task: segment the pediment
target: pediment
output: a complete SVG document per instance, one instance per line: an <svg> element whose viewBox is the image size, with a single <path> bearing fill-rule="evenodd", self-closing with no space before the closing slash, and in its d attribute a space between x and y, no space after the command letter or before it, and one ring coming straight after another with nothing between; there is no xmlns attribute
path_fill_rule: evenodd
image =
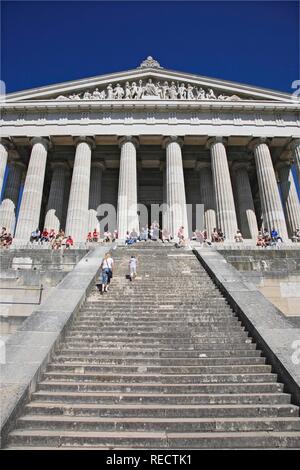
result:
<svg viewBox="0 0 300 470"><path fill-rule="evenodd" d="M149 66L145 65L132 70L110 74L27 90L6 95L6 103L33 101L55 101L63 103L67 102L106 101L118 102L122 100L160 100L193 101L251 101L292 102L292 95L288 94L227 81L181 72L172 71L159 66Z"/></svg>

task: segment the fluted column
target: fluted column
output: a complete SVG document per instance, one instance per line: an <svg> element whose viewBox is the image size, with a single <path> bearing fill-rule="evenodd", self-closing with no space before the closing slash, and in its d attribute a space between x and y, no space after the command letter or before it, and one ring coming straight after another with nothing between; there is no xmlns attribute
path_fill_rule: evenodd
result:
<svg viewBox="0 0 300 470"><path fill-rule="evenodd" d="M16 160L9 163L9 168L5 190L3 200L0 207L0 227L6 227L8 233L14 234L16 218L16 211L18 200L22 175L25 165L21 162Z"/></svg>
<svg viewBox="0 0 300 470"><path fill-rule="evenodd" d="M198 165L199 173L200 195L200 201L204 206L204 222L208 237L210 238L212 234L213 230L216 226L216 218L215 201L213 184L211 168L211 164L208 162L200 162Z"/></svg>
<svg viewBox="0 0 300 470"><path fill-rule="evenodd" d="M293 157L295 164L297 172L298 181L299 187L300 185L300 139L296 139L290 144L290 148L293 152Z"/></svg>
<svg viewBox="0 0 300 470"><path fill-rule="evenodd" d="M100 162L92 162L91 169L92 167L91 174L90 186L89 203L89 209L88 230L89 232L94 231L95 227L99 233L100 228L100 224L97 215L97 209L101 202L102 175L104 168L104 164Z"/></svg>
<svg viewBox="0 0 300 470"><path fill-rule="evenodd" d="M48 140L41 138L32 138L32 149L24 186L15 235L15 241L22 240L26 241L29 240L31 232L36 229L39 225L42 198L46 165L47 157L47 153L49 146Z"/></svg>
<svg viewBox="0 0 300 470"><path fill-rule="evenodd" d="M56 162L52 164L53 171L51 183L44 225L48 230L54 229L57 233L61 227L63 206L64 200L65 181L66 175L66 163L62 162Z"/></svg>
<svg viewBox="0 0 300 470"><path fill-rule="evenodd" d="M254 139L249 147L253 148L255 159L262 209L263 223L264 227L270 231L274 228L278 231L283 240L287 242L288 236L284 213L280 197L271 156L268 145L264 139Z"/></svg>
<svg viewBox="0 0 300 470"><path fill-rule="evenodd" d="M62 213L62 215L61 228L65 231L66 222L67 216L68 206L70 193L71 185L71 175L69 167L66 171L65 181L64 198Z"/></svg>
<svg viewBox="0 0 300 470"><path fill-rule="evenodd" d="M7 146L2 143L0 143L0 197L1 197L3 186L4 177L5 173L6 165L7 165L8 153Z"/></svg>
<svg viewBox="0 0 300 470"><path fill-rule="evenodd" d="M249 166L248 162L234 162L233 167L237 204L237 208L239 215L240 229L244 238L251 238L254 240L257 240L258 226L254 206L252 193L249 179L248 170Z"/></svg>
<svg viewBox="0 0 300 470"><path fill-rule="evenodd" d="M120 146L121 150L120 161L118 197L117 222L118 228L119 239L125 239L126 231L130 231L134 228L138 233L139 229L139 226L137 210L137 179L136 150L138 143L137 139L130 136L120 138Z"/></svg>
<svg viewBox="0 0 300 470"><path fill-rule="evenodd" d="M65 235L71 235L75 242L81 242L86 240L88 229L88 213L89 195L90 181L91 155L92 147L94 142L92 138L82 137L75 139L76 149L73 171L71 185L68 208Z"/></svg>
<svg viewBox="0 0 300 470"><path fill-rule="evenodd" d="M166 191L168 210L168 217L169 229L172 237L177 238L178 229L183 225L185 232L185 236L189 237L188 228L188 224L186 202L185 186L183 169L182 154L181 150L182 144L182 140L174 136L168 137L163 141L166 149Z"/></svg>
<svg viewBox="0 0 300 470"><path fill-rule="evenodd" d="M208 141L208 146L210 147L213 182L216 203L217 219L217 225L224 233L227 241L233 240L237 230L237 223L235 207L227 157L223 138L213 138Z"/></svg>
<svg viewBox="0 0 300 470"><path fill-rule="evenodd" d="M292 237L294 231L300 228L300 205L299 200L291 167L291 163L288 161L283 161L278 163L276 167L278 171L280 182L287 225L290 237Z"/></svg>
<svg viewBox="0 0 300 470"><path fill-rule="evenodd" d="M163 189L163 202L162 221L162 228L165 229L169 230L168 216L167 203L167 192L166 173L166 167L165 162L162 162L160 166L160 170L162 171Z"/></svg>

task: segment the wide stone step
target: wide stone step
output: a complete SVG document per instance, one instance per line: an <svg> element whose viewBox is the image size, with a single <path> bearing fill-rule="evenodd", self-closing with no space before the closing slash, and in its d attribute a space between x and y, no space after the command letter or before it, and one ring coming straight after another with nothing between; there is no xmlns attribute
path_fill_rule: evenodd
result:
<svg viewBox="0 0 300 470"><path fill-rule="evenodd" d="M140 336L159 337L163 336L168 337L173 337L178 334L180 338L194 335L198 336L211 335L220 335L225 336L230 334L231 332L235 335L240 333L248 336L248 334L245 330L245 328L238 325L223 327L221 328L212 324L207 326L198 325L197 327L193 326L187 327L164 327L160 326L148 328L141 326L138 327L130 325L126 327L114 326L114 325L105 327L93 326L84 326L75 324L70 329L70 335L75 336L81 335L96 336L107 336L107 337L119 335L130 337L133 336Z"/></svg>
<svg viewBox="0 0 300 470"><path fill-rule="evenodd" d="M142 339L138 338L134 341L130 341L125 337L122 338L118 337L109 339L104 337L102 338L78 338L74 339L72 338L66 339L65 344L66 347L78 347L85 346L96 349L101 347L106 348L121 347L125 349L130 349L131 347L144 349L145 348L161 348L177 350L195 349L196 350L208 348L213 349L224 349L224 345L231 345L228 347L241 347L242 345L250 349L252 345L255 346L254 343L251 343L251 339L235 338L219 338L215 337L209 338L193 338L193 341L181 341L175 342L170 339L164 339L156 340L151 342L149 338Z"/></svg>
<svg viewBox="0 0 300 470"><path fill-rule="evenodd" d="M87 416L78 417L68 416L28 415L18 419L17 423L18 429L41 429L45 430L100 431L100 432L107 431L152 432L156 431L169 432L224 432L273 431L300 431L300 419L296 417L281 417L229 418L168 418L164 417L160 418L151 417L133 418L128 417L124 418L119 417L115 418Z"/></svg>
<svg viewBox="0 0 300 470"><path fill-rule="evenodd" d="M153 341L153 344L166 343L174 344L174 333L163 332L138 334L133 331L131 334L126 332L113 334L109 335L95 332L91 334L87 332L74 332L72 329L65 337L65 341L92 342L126 342L129 346L129 343L144 342ZM233 343L238 344L238 342L244 342L248 340L251 342L247 332L240 331L231 333L222 331L198 332L191 331L187 333L183 332L179 338L176 338L176 343L209 343L213 342L226 343Z"/></svg>
<svg viewBox="0 0 300 470"><path fill-rule="evenodd" d="M214 405L194 405L138 404L111 404L108 409L107 404L95 404L91 403L87 404L74 404L49 402L33 401L25 406L25 413L34 414L42 414L72 416L127 417L172 417L176 418L197 417L211 417L215 418L222 417L260 417L264 416L269 417L299 417L299 411L298 407L290 404L262 404Z"/></svg>
<svg viewBox="0 0 300 470"><path fill-rule="evenodd" d="M60 377L55 379L49 378L38 383L39 390L50 391L69 391L88 392L97 391L95 392L133 393L138 394L143 393L178 394L201 393L208 394L213 393L221 394L231 393L229 394L242 393L279 393L283 392L283 384L276 382L263 382L225 383L209 383L185 384L171 383L160 384L142 383L98 382L92 381L86 382L79 380L67 381Z"/></svg>
<svg viewBox="0 0 300 470"><path fill-rule="evenodd" d="M159 404L214 404L218 405L227 404L290 404L291 396L285 393L234 393L228 394L224 393L206 394L176 394L138 393L130 392L126 393L100 392L93 392L87 391L83 392L71 391L53 391L45 389L32 393L32 400L47 402L82 403L115 404L121 403L144 404L154 403Z"/></svg>
<svg viewBox="0 0 300 470"><path fill-rule="evenodd" d="M203 374L139 374L127 374L123 373L122 375L110 373L84 372L50 371L43 374L45 378L68 380L95 381L95 380L103 382L122 383L126 382L133 383L143 383L164 384L171 383L176 384L180 383L184 384L191 383L223 383L264 382L275 382L277 379L277 375L270 373L245 373L241 374L237 373Z"/></svg>
<svg viewBox="0 0 300 470"><path fill-rule="evenodd" d="M47 372L55 371L53 372L61 371L86 373L95 372L101 373L124 374L146 373L149 374L206 374L237 373L241 374L246 373L266 373L271 372L271 366L267 365L219 365L186 366L156 366L152 365L146 366L142 365L138 366L119 365L113 366L114 365L84 364L80 363L66 364L51 362L47 368Z"/></svg>
<svg viewBox="0 0 300 470"><path fill-rule="evenodd" d="M140 366L140 365L148 367L155 366L170 366L174 367L181 366L203 366L240 365L247 366L245 365L265 364L266 359L263 357L228 357L206 358L193 358L159 359L151 357L147 358L143 357L140 358L136 357L117 358L113 357L105 357L92 353L88 356L84 356L80 355L78 358L78 353L70 353L66 354L57 354L52 358L53 363L59 363L67 365L74 365L74 363L81 365L89 364L116 366L120 365L127 366Z"/></svg>
<svg viewBox="0 0 300 470"><path fill-rule="evenodd" d="M26 429L13 431L10 435L9 444L10 448L17 448L16 446L23 449L29 448L50 447L63 449L66 448L81 449L81 446L106 450L119 449L186 449L255 448L271 449L282 448L300 448L300 433L296 431L290 432L271 432L267 431L236 433L232 432L192 433L185 433L181 432L175 433L155 432L96 432L57 431L29 430Z"/></svg>
<svg viewBox="0 0 300 470"><path fill-rule="evenodd" d="M139 330L150 330L158 328L172 328L176 329L193 328L229 328L243 328L241 322L236 320L235 318L223 319L225 320L220 319L216 322L200 320L198 319L193 321L175 320L167 319L169 320L155 320L147 318L147 320L143 322L140 320L135 319L130 321L126 319L116 321L113 316L104 320L99 314L98 316L88 317L81 317L73 321L72 328L97 328L101 329L110 328L131 329L133 328Z"/></svg>
<svg viewBox="0 0 300 470"><path fill-rule="evenodd" d="M223 356L224 357L257 357L261 356L261 351L257 350L255 343L245 344L240 348L237 347L224 349L220 348L213 348L211 344L209 349L205 348L181 349L177 350L165 348L166 349L160 348L146 347L137 349L133 348L116 347L115 345L110 348L88 347L68 347L64 344L60 351L65 354L69 354L70 353L85 356L101 355L103 357L111 356L118 357L129 357L135 355L140 357L155 358L191 358L206 357L210 358Z"/></svg>

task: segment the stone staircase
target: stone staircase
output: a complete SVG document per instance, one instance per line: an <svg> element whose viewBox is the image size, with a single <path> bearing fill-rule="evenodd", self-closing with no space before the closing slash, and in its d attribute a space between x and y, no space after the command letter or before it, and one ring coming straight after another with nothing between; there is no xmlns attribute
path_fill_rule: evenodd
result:
<svg viewBox="0 0 300 470"><path fill-rule="evenodd" d="M283 391L283 387L229 305L191 251L184 251L147 241L129 248L118 248L113 254L116 266L110 292L101 296L95 287L74 320L65 337L53 355L41 380L8 439L7 449L53 448L141 449L174 448L300 448L300 428L299 409L291 403L291 396ZM126 279L128 261L131 254L138 255L138 278L132 282Z"/></svg>

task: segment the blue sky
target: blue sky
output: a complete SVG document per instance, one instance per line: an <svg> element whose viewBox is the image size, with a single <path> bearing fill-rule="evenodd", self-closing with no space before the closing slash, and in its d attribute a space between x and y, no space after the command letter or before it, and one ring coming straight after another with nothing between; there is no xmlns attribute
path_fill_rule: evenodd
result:
<svg viewBox="0 0 300 470"><path fill-rule="evenodd" d="M7 92L134 68L148 55L153 55L164 67L290 92L292 81L300 79L299 62L299 3L295 1L232 1L195 1L191 2L171 1L134 2L96 1L58 2L37 1L31 2L1 1L1 77L6 83Z"/></svg>

